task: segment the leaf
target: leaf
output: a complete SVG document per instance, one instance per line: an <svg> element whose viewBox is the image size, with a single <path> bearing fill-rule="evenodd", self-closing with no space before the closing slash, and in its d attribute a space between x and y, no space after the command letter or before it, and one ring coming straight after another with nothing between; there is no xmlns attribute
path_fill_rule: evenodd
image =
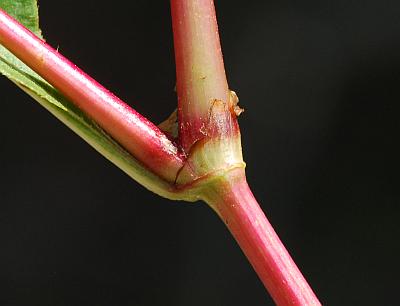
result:
<svg viewBox="0 0 400 306"><path fill-rule="evenodd" d="M42 38L41 31L39 27L38 8L36 0L0 0L0 7L9 14L16 19L36 35Z"/></svg>
<svg viewBox="0 0 400 306"><path fill-rule="evenodd" d="M137 160L116 142L102 129L91 119L76 107L57 90L17 58L5 48L0 45L0 73L4 75L32 97L55 116L91 145L95 149L120 168L131 177L150 190L162 196L172 199L178 198L178 195L171 190L171 186L141 165ZM36 0L0 0L0 7L14 17L28 28L36 35L42 39L42 35L39 26L39 21L37 4Z"/></svg>

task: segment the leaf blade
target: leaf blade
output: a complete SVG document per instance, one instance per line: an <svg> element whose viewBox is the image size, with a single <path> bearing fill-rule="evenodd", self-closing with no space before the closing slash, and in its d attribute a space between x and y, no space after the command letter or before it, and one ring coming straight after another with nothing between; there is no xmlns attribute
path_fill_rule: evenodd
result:
<svg viewBox="0 0 400 306"><path fill-rule="evenodd" d="M16 19L31 31L38 37L43 38L39 25L39 19L37 0L0 0L0 7L9 14Z"/></svg>

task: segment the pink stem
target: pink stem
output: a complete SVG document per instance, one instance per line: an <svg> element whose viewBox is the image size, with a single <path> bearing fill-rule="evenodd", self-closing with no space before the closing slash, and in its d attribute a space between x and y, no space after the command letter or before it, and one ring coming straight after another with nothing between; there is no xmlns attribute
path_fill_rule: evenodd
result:
<svg viewBox="0 0 400 306"><path fill-rule="evenodd" d="M170 182L174 182L176 174L183 164L181 157L175 145L153 124L111 93L48 45L33 34L14 19L0 9L0 43L62 93L79 108L93 119L108 133L115 139L130 153L152 171Z"/></svg>
<svg viewBox="0 0 400 306"><path fill-rule="evenodd" d="M204 137L204 127L209 124L210 111L213 101L218 100L228 103L230 95L224 67L215 10L213 0L171 0L171 7L173 28L177 78L178 110L180 133L180 144L187 153L193 144Z"/></svg>
<svg viewBox="0 0 400 306"><path fill-rule="evenodd" d="M171 0L177 76L178 110L180 129L180 142L185 153L193 153L192 147L205 150L206 146L193 146L201 143L200 139L210 144L213 136L207 128L214 124L218 131L217 136L213 141L219 144L223 150L217 152L214 146L203 154L194 155L193 162L211 173L219 168L206 168L227 151L233 154L232 147L227 148L222 145L231 141L240 147L239 133L236 116L231 117L231 109L227 110L227 116L212 117L215 101L223 102L216 104L232 107L224 67L213 0ZM303 306L320 305L318 300L279 239L254 198L246 182L243 170L236 168L205 186L203 197L215 210L227 225L275 301L279 305L290 305ZM222 163L229 163L225 157L217 163L220 168Z"/></svg>
<svg viewBox="0 0 400 306"><path fill-rule="evenodd" d="M321 305L317 298L299 270L285 248L261 209L248 186L243 169L237 169L228 174L228 177L216 186L205 196L207 201L215 210L234 236L260 278L278 306L289 305L304 306Z"/></svg>

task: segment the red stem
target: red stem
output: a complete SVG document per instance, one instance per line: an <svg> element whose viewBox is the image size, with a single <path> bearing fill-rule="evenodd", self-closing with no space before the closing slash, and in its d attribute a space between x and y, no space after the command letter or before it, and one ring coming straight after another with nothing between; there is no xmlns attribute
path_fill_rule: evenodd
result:
<svg viewBox="0 0 400 306"><path fill-rule="evenodd" d="M152 171L168 181L174 182L176 174L183 164L180 154L174 144L157 127L118 98L48 45L33 34L14 19L0 9L0 43L62 93L78 107L92 118L130 153Z"/></svg>
<svg viewBox="0 0 400 306"><path fill-rule="evenodd" d="M228 174L227 178L210 189L205 196L206 200L217 213L229 229L237 241L260 278L268 290L277 305L291 305L302 306L321 305L317 298L290 256L258 204L247 184L243 169L237 169Z"/></svg>

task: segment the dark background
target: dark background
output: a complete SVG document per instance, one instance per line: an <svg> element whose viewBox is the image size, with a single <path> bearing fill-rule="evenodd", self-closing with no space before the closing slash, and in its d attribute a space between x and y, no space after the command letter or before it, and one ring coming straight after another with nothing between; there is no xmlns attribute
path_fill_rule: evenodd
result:
<svg viewBox="0 0 400 306"><path fill-rule="evenodd" d="M345 0L327 1L247 1L217 0L217 6L222 43L230 86L237 92L246 111L240 118L248 179L265 212L324 305L398 305L400 255L398 154L394 152L399 140L400 62L400 1ZM222 222L202 203L190 204L168 201L148 192L103 158L5 78L1 78L0 204L0 305L117 305L273 305L272 301ZM40 0L41 25L48 42L154 122L161 122L175 107L175 78L169 1L66 1Z"/></svg>

